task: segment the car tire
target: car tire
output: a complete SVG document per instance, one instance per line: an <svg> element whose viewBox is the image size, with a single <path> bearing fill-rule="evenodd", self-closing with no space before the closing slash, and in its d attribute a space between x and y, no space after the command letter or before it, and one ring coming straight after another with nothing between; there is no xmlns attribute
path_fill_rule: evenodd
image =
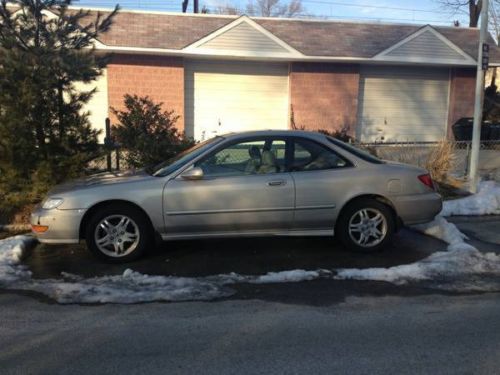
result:
<svg viewBox="0 0 500 375"><path fill-rule="evenodd" d="M134 207L125 205L113 204L104 207L95 213L90 219L87 226L85 236L88 249L99 258L110 263L126 263L137 259L143 256L149 246L153 241L154 236L148 219L142 211Z"/></svg>
<svg viewBox="0 0 500 375"><path fill-rule="evenodd" d="M336 225L336 235L340 242L350 250L365 253L370 253L378 251L382 249L390 242L395 231L395 218L391 209L385 204L374 199L364 198L360 198L349 204L342 211Z"/></svg>

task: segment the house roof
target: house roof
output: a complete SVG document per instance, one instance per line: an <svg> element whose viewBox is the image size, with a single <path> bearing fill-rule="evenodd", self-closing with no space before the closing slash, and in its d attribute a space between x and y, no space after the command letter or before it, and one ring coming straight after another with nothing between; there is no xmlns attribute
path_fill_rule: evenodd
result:
<svg viewBox="0 0 500 375"><path fill-rule="evenodd" d="M295 19L265 18L250 18L256 23L290 46L304 55L311 56L348 58L372 58L395 44L417 32L426 25L347 22L343 21L326 21ZM102 35L98 41L109 47L122 47L181 50L201 39L234 22L239 17L235 16L191 15L154 12L121 11L115 18L115 22L108 33ZM432 28L472 58L477 59L477 45L479 37L479 29L473 28L432 26ZM490 63L500 63L500 51L490 35Z"/></svg>

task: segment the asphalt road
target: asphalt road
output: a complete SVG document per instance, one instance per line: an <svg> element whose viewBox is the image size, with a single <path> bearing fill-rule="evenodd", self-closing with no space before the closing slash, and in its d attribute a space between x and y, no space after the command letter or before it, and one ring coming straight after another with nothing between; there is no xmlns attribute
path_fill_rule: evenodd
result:
<svg viewBox="0 0 500 375"><path fill-rule="evenodd" d="M75 305L65 306L41 302L29 297L7 293L0 295L1 316L0 323L0 367L3 374L203 374L495 374L500 367L500 298L495 294L460 296L431 295L415 297L349 297L345 301L316 306L305 303L281 303L256 300L235 300L204 303L196 302L164 304L82 306Z"/></svg>
<svg viewBox="0 0 500 375"><path fill-rule="evenodd" d="M494 374L500 367L500 300L498 294L465 295L446 293L437 294L433 289L411 286L399 287L388 283L318 279L308 282L252 285L246 284L235 285L237 293L228 299L209 302L153 303L130 305L60 305L36 293L0 290L0 374L135 374L301 374L305 373L356 374ZM364 255L349 253L333 240L321 238L284 238L170 242L153 249L147 258L128 265L106 265L96 260L81 246L37 247L26 261L35 278L58 278L63 271L89 277L122 273L127 267L143 273L185 276L201 276L222 273L260 274L279 270L351 267L383 267L414 262L447 247L442 242L405 229L397 235L392 245L382 253Z"/></svg>

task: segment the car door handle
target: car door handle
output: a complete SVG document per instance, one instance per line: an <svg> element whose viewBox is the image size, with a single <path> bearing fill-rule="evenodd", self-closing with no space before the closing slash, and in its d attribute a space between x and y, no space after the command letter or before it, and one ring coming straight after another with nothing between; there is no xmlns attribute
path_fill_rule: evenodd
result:
<svg viewBox="0 0 500 375"><path fill-rule="evenodd" d="M268 184L268 186L279 186L286 185L286 181L284 180L272 180L274 181L270 181L266 184Z"/></svg>

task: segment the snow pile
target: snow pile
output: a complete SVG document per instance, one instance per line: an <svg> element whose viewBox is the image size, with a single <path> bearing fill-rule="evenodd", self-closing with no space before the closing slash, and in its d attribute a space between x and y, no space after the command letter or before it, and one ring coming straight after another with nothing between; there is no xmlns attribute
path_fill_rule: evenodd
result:
<svg viewBox="0 0 500 375"><path fill-rule="evenodd" d="M16 281L30 279L31 277L31 272L26 267L19 264L26 251L34 241L31 237L25 236L15 236L4 240L0 240L0 286L2 287L7 286Z"/></svg>
<svg viewBox="0 0 500 375"><path fill-rule="evenodd" d="M196 278L165 276L153 276L144 274L128 269L121 275L86 278L62 272L62 279L33 279L30 271L20 263L27 250L34 245L35 241L29 236L19 236L0 241L0 286L12 289L36 291L45 295L60 303L132 303L158 301L210 300L231 296L235 291L227 286L237 283L252 283L259 284L264 283L295 282L311 280L332 273L326 270L316 271L294 270L290 271L272 272L265 275L246 276L233 273Z"/></svg>
<svg viewBox="0 0 500 375"><path fill-rule="evenodd" d="M478 193L464 198L449 201L445 201L443 205L443 209L440 215L442 216L465 215L477 215L500 214L500 186L494 181L486 181L480 183Z"/></svg>
<svg viewBox="0 0 500 375"><path fill-rule="evenodd" d="M271 272L265 275L255 277L249 282L258 284L265 283L297 282L304 281L308 281L319 278L323 275L327 275L332 272L325 270L312 271L298 270L289 270L291 271Z"/></svg>
<svg viewBox="0 0 500 375"><path fill-rule="evenodd" d="M449 244L447 250L434 253L424 259L411 264L385 268L353 269L339 269L335 279L347 279L385 281L400 285L413 282L432 281L432 287L440 289L461 291L496 290L500 289L500 256L493 253L483 253L463 241L468 238L459 231L457 227L439 215L435 220L429 223L416 226L415 229L444 241Z"/></svg>
<svg viewBox="0 0 500 375"><path fill-rule="evenodd" d="M158 301L210 300L229 296L235 293L218 282L194 278L163 276L150 276L127 269L122 275L97 277L84 279L77 276L65 274L65 280L33 280L28 284L22 285L20 289L27 289L40 292L60 303L132 303Z"/></svg>

